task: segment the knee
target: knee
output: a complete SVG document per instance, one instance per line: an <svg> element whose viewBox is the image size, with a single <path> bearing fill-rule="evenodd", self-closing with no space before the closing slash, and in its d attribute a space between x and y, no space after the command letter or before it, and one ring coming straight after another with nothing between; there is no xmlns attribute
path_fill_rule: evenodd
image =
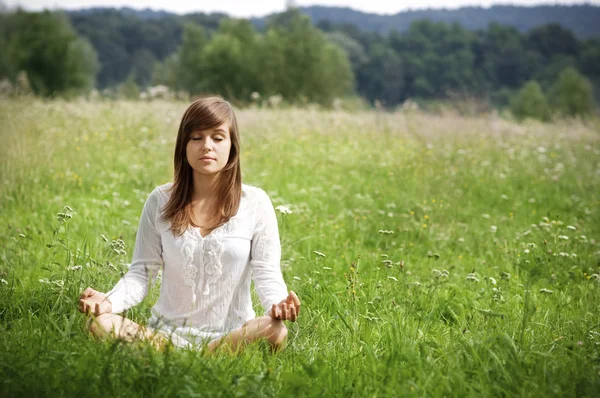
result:
<svg viewBox="0 0 600 398"><path fill-rule="evenodd" d="M103 336L112 329L112 325L111 318L110 314L102 314L97 317L89 317L86 323L86 327L89 332L93 335L99 337Z"/></svg>

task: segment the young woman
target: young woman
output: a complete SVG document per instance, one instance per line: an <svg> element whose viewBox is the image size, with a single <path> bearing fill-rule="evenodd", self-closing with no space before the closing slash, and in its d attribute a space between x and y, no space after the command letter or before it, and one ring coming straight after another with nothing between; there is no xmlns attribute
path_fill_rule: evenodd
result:
<svg viewBox="0 0 600 398"><path fill-rule="evenodd" d="M112 290L105 294L88 287L79 299L79 311L92 315L88 324L92 334L100 337L110 335L128 340L147 339L162 346L169 340L177 347L205 347L212 351L223 344L235 351L258 339L266 339L276 351L284 348L287 332L283 320L295 321L300 311L300 301L294 292L288 292L280 270L280 245L276 215L270 200L264 190L241 183L239 131L233 109L228 102L218 97L198 99L185 110L179 128L174 157L174 182L157 187L149 196L141 214L132 263L128 271ZM160 269L162 272L160 295L146 328L118 314L142 301ZM264 316L256 317L252 307L250 287L251 277L265 312Z"/></svg>

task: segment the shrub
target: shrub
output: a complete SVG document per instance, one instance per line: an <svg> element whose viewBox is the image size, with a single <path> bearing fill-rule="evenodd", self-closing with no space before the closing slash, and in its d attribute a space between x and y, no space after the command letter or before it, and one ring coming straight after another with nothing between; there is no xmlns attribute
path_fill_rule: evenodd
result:
<svg viewBox="0 0 600 398"><path fill-rule="evenodd" d="M541 88L541 86L535 81L531 81L521 88L521 89L512 100L510 105L511 111L517 119L521 120L529 118L547 121L550 117L550 108Z"/></svg>
<svg viewBox="0 0 600 398"><path fill-rule="evenodd" d="M550 90L551 103L554 110L562 115L571 117L588 115L593 111L594 107L593 90L592 85L589 80L572 67L569 67L562 71L558 79L553 85Z"/></svg>

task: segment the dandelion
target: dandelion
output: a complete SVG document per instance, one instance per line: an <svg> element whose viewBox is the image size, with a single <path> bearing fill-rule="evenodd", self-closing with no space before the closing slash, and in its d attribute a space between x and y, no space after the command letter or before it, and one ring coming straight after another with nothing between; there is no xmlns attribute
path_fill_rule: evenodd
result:
<svg viewBox="0 0 600 398"><path fill-rule="evenodd" d="M543 294L553 294L554 292L552 290L544 288L542 288L539 292Z"/></svg>
<svg viewBox="0 0 600 398"><path fill-rule="evenodd" d="M428 215L424 215L424 219L427 220L429 219L429 216Z"/></svg>
<svg viewBox="0 0 600 398"><path fill-rule="evenodd" d="M559 234L558 239L566 240L569 240L569 237L565 235L560 235Z"/></svg>
<svg viewBox="0 0 600 398"><path fill-rule="evenodd" d="M427 228L427 224L422 224L423 229L424 228Z"/></svg>
<svg viewBox="0 0 600 398"><path fill-rule="evenodd" d="M315 250L314 252L313 250L313 253L320 257L324 257L323 258L327 256L323 253Z"/></svg>
<svg viewBox="0 0 600 398"><path fill-rule="evenodd" d="M574 231L576 230L576 227L571 225L570 225L566 227L568 229Z"/></svg>
<svg viewBox="0 0 600 398"><path fill-rule="evenodd" d="M281 205L278 206L274 209L278 211L282 214L286 214L284 215L291 214L292 214L292 212L288 207Z"/></svg>

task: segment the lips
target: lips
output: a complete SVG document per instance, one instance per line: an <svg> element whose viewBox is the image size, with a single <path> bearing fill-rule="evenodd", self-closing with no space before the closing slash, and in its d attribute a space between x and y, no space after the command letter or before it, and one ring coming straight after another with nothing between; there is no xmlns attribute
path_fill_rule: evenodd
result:
<svg viewBox="0 0 600 398"><path fill-rule="evenodd" d="M216 159L211 157L205 156L203 157L201 157L200 160L216 160Z"/></svg>

